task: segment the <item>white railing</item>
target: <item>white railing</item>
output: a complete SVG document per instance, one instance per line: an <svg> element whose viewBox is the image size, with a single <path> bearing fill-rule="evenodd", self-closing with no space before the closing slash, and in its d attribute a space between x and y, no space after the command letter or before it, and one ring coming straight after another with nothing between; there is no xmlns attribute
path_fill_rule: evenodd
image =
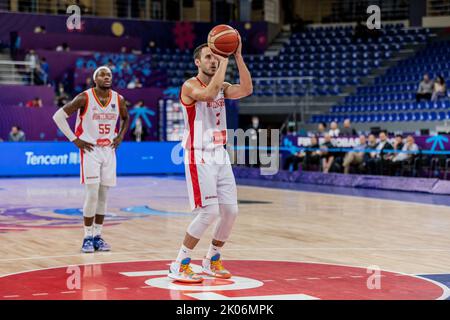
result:
<svg viewBox="0 0 450 320"><path fill-rule="evenodd" d="M450 0L428 0L427 3L427 16L450 16Z"/></svg>
<svg viewBox="0 0 450 320"><path fill-rule="evenodd" d="M0 60L0 83L5 84L16 84L20 83L27 84L34 84L34 74L35 64L31 62L27 61L18 61L4 60Z"/></svg>

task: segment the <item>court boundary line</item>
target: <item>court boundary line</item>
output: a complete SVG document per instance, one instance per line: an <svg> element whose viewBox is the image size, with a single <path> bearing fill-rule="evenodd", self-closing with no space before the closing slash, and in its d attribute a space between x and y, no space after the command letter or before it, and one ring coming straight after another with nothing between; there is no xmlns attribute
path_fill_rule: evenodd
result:
<svg viewBox="0 0 450 320"><path fill-rule="evenodd" d="M272 190L276 190L285 191L293 193L308 193L316 195L326 195L334 197L355 198L365 199L377 201L377 200L404 204L417 205L437 207L445 208L449 208L450 205L436 204L432 204L417 202L405 201L380 198L367 197L356 195L348 195L334 194L326 192L318 192L302 190L296 190L288 189L263 186L262 187L245 185L237 185L238 187L255 188ZM391 191L398 192L393 190L382 190L385 191ZM378 190L376 189L368 189L371 190ZM410 193L416 193L414 192L407 192Z"/></svg>
<svg viewBox="0 0 450 320"><path fill-rule="evenodd" d="M63 268L71 266L83 266L90 265L107 264L111 264L129 262L147 262L166 261L163 259L161 260L131 260L123 261L107 262L87 263L71 265L60 266L30 270L13 273L5 275L0 275L0 278L8 277L9 276L31 272L46 270L57 269ZM402 272L393 271L389 269L380 269L381 273L383 271L401 275L408 276L430 282L437 286L441 288L443 292L441 296L434 300L444 300L450 296L450 288L443 284L431 279L425 278L421 276ZM305 261L281 260L272 260L250 259L231 259L229 260L242 261L261 261L290 262L297 263L316 264L336 266L356 268L363 269L367 270L367 267L348 265L336 263L319 262Z"/></svg>
<svg viewBox="0 0 450 320"><path fill-rule="evenodd" d="M284 250L288 251L291 250L310 251L314 250L323 251L330 251L349 250L356 251L360 250L377 251L421 251L446 252L450 251L449 249L443 248L387 248L355 247L320 247L316 248L294 247L280 248L282 247L264 248L249 248L234 248L228 249L225 251L237 251L235 252L244 251L267 250ZM51 259L74 257L85 257L86 253L79 253L77 254L50 256L42 256L26 257L6 259L0 259L0 263L14 261L30 260ZM165 250L153 250L131 251L108 252L100 253L103 256L118 255L137 254L158 253L168 253L175 252L179 249L169 249ZM198 251L202 250L206 250L209 248L198 248Z"/></svg>

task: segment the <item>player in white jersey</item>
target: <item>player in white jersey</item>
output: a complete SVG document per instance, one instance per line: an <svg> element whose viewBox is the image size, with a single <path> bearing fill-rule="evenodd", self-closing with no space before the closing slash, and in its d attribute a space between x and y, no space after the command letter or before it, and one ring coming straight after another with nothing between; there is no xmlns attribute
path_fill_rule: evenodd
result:
<svg viewBox="0 0 450 320"><path fill-rule="evenodd" d="M186 81L181 88L180 100L184 108L185 131L183 139L183 145L185 152L185 165L187 185L191 207L196 216L188 227L184 240L176 260L171 264L168 276L178 281L192 283L204 281L201 276L193 272L190 266L191 253L206 230L211 224L216 223L212 241L205 258L202 263L203 273L220 278L230 278L232 274L223 267L220 253L223 246L228 239L238 213L236 185L228 154L224 147L227 137L225 103L224 99L238 99L250 95L253 89L251 76L243 60L241 52L241 42L234 56L238 67L240 79L240 84L231 84L224 81L228 59L212 53L208 46L204 44L195 49L194 56L195 64L198 68L198 75Z"/></svg>
<svg viewBox="0 0 450 320"><path fill-rule="evenodd" d="M57 111L53 118L59 128L71 142L75 144L80 150L80 182L85 185L85 200L83 208L84 224L85 233L81 251L89 254L95 251L109 251L110 247L101 236L104 219L106 212L106 201L108 188L116 185L116 157L115 150L122 141L129 125L129 117L124 98L116 92L111 90L112 74L108 67L104 66L98 68L93 75L95 86L79 94L71 101ZM77 111L77 116L75 134L71 129L66 119ZM120 116L120 131L116 129L117 120Z"/></svg>

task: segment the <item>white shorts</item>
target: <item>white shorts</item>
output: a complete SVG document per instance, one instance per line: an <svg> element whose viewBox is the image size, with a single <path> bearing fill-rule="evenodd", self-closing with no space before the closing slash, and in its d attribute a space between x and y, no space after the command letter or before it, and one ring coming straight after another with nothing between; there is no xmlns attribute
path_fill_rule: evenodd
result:
<svg viewBox="0 0 450 320"><path fill-rule="evenodd" d="M237 204L237 190L234 176L228 154L224 148L217 148L215 152L198 150L185 150L185 168L187 185L191 209L202 207L213 204Z"/></svg>
<svg viewBox="0 0 450 320"><path fill-rule="evenodd" d="M95 184L99 183L102 185L111 187L116 185L116 154L114 149L109 146L104 147L94 146L92 151L84 151L80 150L80 180L81 184Z"/></svg>

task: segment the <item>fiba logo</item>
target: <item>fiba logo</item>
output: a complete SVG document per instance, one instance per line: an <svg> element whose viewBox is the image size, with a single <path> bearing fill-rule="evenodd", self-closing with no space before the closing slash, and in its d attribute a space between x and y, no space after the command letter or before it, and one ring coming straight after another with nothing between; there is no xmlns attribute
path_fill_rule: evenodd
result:
<svg viewBox="0 0 450 320"><path fill-rule="evenodd" d="M66 13L71 14L67 19L66 22L67 29L70 31L77 30L81 30L81 10L79 6L75 5L71 5L67 8Z"/></svg>
<svg viewBox="0 0 450 320"><path fill-rule="evenodd" d="M371 14L368 18L366 22L367 28L371 30L376 29L381 29L381 10L379 6L377 5L370 5L367 9L366 13Z"/></svg>

